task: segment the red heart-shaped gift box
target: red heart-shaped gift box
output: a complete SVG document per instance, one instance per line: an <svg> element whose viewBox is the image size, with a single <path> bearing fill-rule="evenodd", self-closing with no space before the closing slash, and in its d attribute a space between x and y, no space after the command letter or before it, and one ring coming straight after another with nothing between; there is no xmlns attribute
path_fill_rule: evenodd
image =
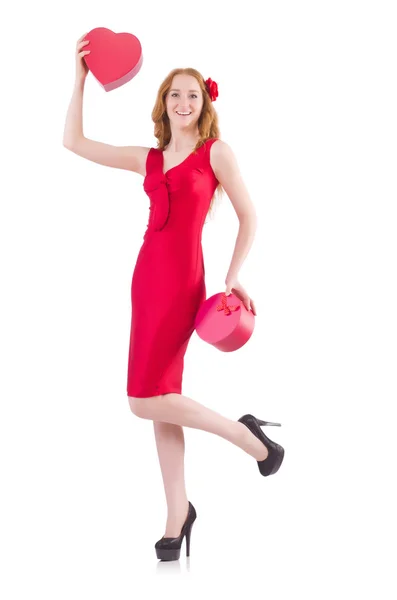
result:
<svg viewBox="0 0 397 600"><path fill-rule="evenodd" d="M255 324L255 318L253 312L248 310L240 299L232 293L228 296L223 293L218 293L205 300L200 307L196 315L195 324L196 331L200 338L214 346L221 351L228 352L236 350L242 347L250 338L253 332Z"/></svg>
<svg viewBox="0 0 397 600"><path fill-rule="evenodd" d="M130 33L116 33L106 28L96 28L87 33L83 40L89 40L91 43L83 47L83 50L90 50L90 53L84 56L87 66L93 75L106 91L116 89L132 79L139 72L143 60L141 44L137 37Z"/></svg>

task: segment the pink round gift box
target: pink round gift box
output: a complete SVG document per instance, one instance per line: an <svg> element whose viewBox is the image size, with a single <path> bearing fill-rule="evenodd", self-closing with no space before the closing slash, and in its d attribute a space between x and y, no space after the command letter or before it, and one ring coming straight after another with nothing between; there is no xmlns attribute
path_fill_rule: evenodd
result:
<svg viewBox="0 0 397 600"><path fill-rule="evenodd" d="M255 324L255 317L252 310L248 311L243 302L232 293L228 297L223 293L218 293L205 300L200 307L196 315L195 324L196 331L200 338L222 351L227 352L234 351L242 347L250 338L253 332Z"/></svg>

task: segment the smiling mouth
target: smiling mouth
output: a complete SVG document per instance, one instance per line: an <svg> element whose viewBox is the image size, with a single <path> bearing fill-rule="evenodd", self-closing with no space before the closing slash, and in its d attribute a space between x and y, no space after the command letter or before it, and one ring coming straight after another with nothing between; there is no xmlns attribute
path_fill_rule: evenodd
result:
<svg viewBox="0 0 397 600"><path fill-rule="evenodd" d="M187 113L179 113L177 110L176 113L177 114L180 116L190 116L191 112Z"/></svg>

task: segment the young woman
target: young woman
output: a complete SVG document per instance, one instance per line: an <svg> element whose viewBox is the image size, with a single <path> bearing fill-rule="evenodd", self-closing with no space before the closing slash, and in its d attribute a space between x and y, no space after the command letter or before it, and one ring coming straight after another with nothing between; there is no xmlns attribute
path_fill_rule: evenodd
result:
<svg viewBox="0 0 397 600"><path fill-rule="evenodd" d="M165 491L168 514L164 535L155 545L157 557L164 560L178 560L182 541L186 535L186 551L189 556L191 526L196 518L196 511L188 500L184 480L184 439L183 426L200 429L220 436L241 448L256 459L261 475L268 476L278 471L285 451L262 432L260 425L280 425L256 419L253 415L245 415L237 421L231 420L181 394L184 356L193 331L196 313L206 297L205 274L201 241L203 225L217 190L225 190L237 214L240 224L234 252L225 281L227 296L233 291L255 315L255 303L238 280L239 270L252 244L256 228L256 215L231 148L219 138L218 118L212 103L217 97L217 84L210 79L205 81L199 72L191 68L173 70L160 85L152 115L158 148L134 146L117 147L88 139L83 135L82 112L84 84L88 70L83 58L89 51L83 35L76 44L76 81L65 124L64 146L82 157L103 165L134 171L144 177L144 189L150 200L150 215L142 246L138 255L132 279L131 291L132 313L127 382L127 393L131 411L138 417L152 420Z"/></svg>

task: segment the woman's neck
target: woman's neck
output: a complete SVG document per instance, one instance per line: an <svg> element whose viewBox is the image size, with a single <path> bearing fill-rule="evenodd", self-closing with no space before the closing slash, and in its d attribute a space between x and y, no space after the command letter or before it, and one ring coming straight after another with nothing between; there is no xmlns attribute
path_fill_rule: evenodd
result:
<svg viewBox="0 0 397 600"><path fill-rule="evenodd" d="M198 131L195 136L188 134L187 135L178 133L171 136L170 142L166 145L165 149L170 152L184 152L188 150L193 149L196 145L200 137Z"/></svg>

